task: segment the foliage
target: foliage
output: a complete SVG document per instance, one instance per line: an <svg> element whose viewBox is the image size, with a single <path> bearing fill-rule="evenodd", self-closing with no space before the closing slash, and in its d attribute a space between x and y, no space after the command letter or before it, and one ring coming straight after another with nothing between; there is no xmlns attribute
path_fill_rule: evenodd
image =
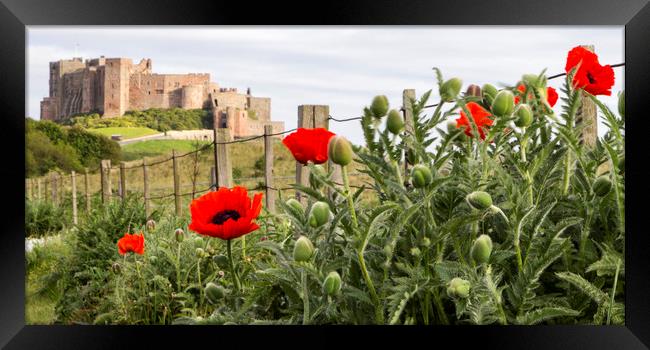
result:
<svg viewBox="0 0 650 350"><path fill-rule="evenodd" d="M144 127L163 132L171 130L187 130L207 128L212 128L212 115L207 110L199 109L191 109L189 110L178 108L165 109L154 108L141 111L127 111L122 117L107 118L103 118L98 114L83 114L72 117L63 122L67 125L78 126L86 128L132 127Z"/></svg>

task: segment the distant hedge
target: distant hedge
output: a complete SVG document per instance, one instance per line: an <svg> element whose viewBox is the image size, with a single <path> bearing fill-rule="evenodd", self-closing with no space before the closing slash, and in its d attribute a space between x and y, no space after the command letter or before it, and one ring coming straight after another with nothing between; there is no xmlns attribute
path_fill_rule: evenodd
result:
<svg viewBox="0 0 650 350"><path fill-rule="evenodd" d="M117 163L121 157L121 152L119 144L102 135L91 133L78 126L72 127L61 126L51 121L36 121L26 117L26 176L39 176L56 169L66 172L73 170L82 171L84 167L97 167L101 159L110 159Z"/></svg>
<svg viewBox="0 0 650 350"><path fill-rule="evenodd" d="M155 108L142 111L127 111L124 116L120 117L106 118L101 118L99 114L91 114L74 116L63 123L66 125L87 128L122 127L146 127L163 132L171 130L187 130L207 128L212 128L212 116L208 111L201 109L193 109L187 110L178 108L166 109L159 109Z"/></svg>

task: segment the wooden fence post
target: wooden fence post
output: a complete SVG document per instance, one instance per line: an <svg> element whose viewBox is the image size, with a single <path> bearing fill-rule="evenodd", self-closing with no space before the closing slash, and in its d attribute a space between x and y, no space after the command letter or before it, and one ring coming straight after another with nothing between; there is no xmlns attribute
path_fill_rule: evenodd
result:
<svg viewBox="0 0 650 350"><path fill-rule="evenodd" d="M265 160L264 164L265 168L264 172L265 178L265 189L266 207L268 211L274 213L275 211L275 205L276 193L273 187L273 140L271 134L273 133L273 129L272 125L264 125L264 144Z"/></svg>
<svg viewBox="0 0 650 350"><path fill-rule="evenodd" d="M405 131L406 135L413 135L414 131L414 120L412 100L416 98L415 89L403 89L403 109L405 125ZM407 176L408 172L408 162L405 154L404 161L404 176ZM411 140L410 136L407 140ZM407 142L407 149L409 145Z"/></svg>
<svg viewBox="0 0 650 350"><path fill-rule="evenodd" d="M25 198L26 200L30 200L31 199L30 192L30 182L29 178L26 178L25 181Z"/></svg>
<svg viewBox="0 0 650 350"><path fill-rule="evenodd" d="M44 182L44 199L45 201L49 201L50 199L50 191L49 187L51 187L51 177L49 173L47 174L49 175L45 175L43 180ZM47 178L50 177L49 179Z"/></svg>
<svg viewBox="0 0 650 350"><path fill-rule="evenodd" d="M144 156L143 161L143 194L144 200L145 212L147 219L148 219L151 213L150 205L149 192L148 171L148 167L146 159Z"/></svg>
<svg viewBox="0 0 650 350"><path fill-rule="evenodd" d="M52 202L56 207L58 204L58 197L57 188L58 184L55 171L50 173L51 183L51 194Z"/></svg>
<svg viewBox="0 0 650 350"><path fill-rule="evenodd" d="M85 192L86 208L86 212L90 214L91 204L91 197L89 187L89 181L88 168L84 168L84 180Z"/></svg>
<svg viewBox="0 0 650 350"><path fill-rule="evenodd" d="M584 91L583 91L580 98L581 100L581 104L576 114L576 127L580 127L582 123L584 123L584 127L581 132L580 137L580 143L585 145L588 149L592 149L595 147L598 134L597 131L598 122L597 117L597 111L596 104L588 97ZM586 49L594 53L594 45L581 45Z"/></svg>
<svg viewBox="0 0 650 350"><path fill-rule="evenodd" d="M123 202L125 198L127 190L126 183L126 165L123 161L120 164L120 195Z"/></svg>
<svg viewBox="0 0 650 350"><path fill-rule="evenodd" d="M178 165L177 154L176 150L172 150L173 171L174 191L175 203L175 207L176 215L181 217L182 211L181 199L180 188L180 182Z"/></svg>
<svg viewBox="0 0 650 350"><path fill-rule="evenodd" d="M77 201L76 179L76 175L75 171L71 171L71 189L72 209L73 221L74 225L78 225Z"/></svg>
<svg viewBox="0 0 650 350"><path fill-rule="evenodd" d="M232 139L229 128L218 128L217 133L217 145L216 143L217 157L216 169L217 175L217 187L232 187L232 170L231 161L229 157L229 145L224 143L232 141Z"/></svg>
<svg viewBox="0 0 650 350"><path fill-rule="evenodd" d="M323 128L328 129L329 123L329 105L298 105L298 122L297 124L298 128ZM309 183L309 168L297 162L296 163L296 183L307 187ZM305 205L307 196L301 195L299 191L296 191L296 199Z"/></svg>
<svg viewBox="0 0 650 350"><path fill-rule="evenodd" d="M212 187L213 191L216 191L218 189L216 185L217 183L216 172L216 168L217 167L213 166L211 168L211 173L210 186Z"/></svg>
<svg viewBox="0 0 650 350"><path fill-rule="evenodd" d="M41 188L42 184L41 181L41 177L39 177L35 180L37 181L37 199L40 200L41 200L42 193Z"/></svg>
<svg viewBox="0 0 650 350"><path fill-rule="evenodd" d="M101 176L102 198L102 203L107 204L110 200L111 194L111 182L110 178L111 172L111 163L110 159L108 160L101 160Z"/></svg>

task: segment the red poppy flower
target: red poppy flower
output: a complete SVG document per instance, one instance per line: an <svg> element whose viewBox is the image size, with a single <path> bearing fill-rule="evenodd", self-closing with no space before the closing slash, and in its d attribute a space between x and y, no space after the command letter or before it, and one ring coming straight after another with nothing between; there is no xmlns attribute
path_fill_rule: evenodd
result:
<svg viewBox="0 0 650 350"><path fill-rule="evenodd" d="M222 187L217 191L209 192L202 196L192 201L190 208L192 220L188 228L202 235L220 238L226 240L234 239L258 229L260 226L252 221L259 216L262 206L262 193L255 194L251 204L247 191L244 187L237 186L231 189Z"/></svg>
<svg viewBox="0 0 650 350"><path fill-rule="evenodd" d="M574 86L581 88L593 95L611 95L611 89L614 84L614 72L610 65L601 66L598 61L598 56L594 53L581 46L578 46L569 51L565 68L567 73L576 66L578 67L573 79Z"/></svg>
<svg viewBox="0 0 650 350"><path fill-rule="evenodd" d="M292 153L297 162L306 165L308 161L318 164L325 163L328 159L328 145L329 141L335 134L323 128L305 129L307 128L298 128L297 131L290 134L283 139L283 143Z"/></svg>
<svg viewBox="0 0 650 350"><path fill-rule="evenodd" d="M119 239L117 243L118 251L120 255L124 255L129 252L133 252L140 255L144 254L144 236L142 233L138 234L132 234L126 233L123 237Z"/></svg>
<svg viewBox="0 0 650 350"><path fill-rule="evenodd" d="M547 87L547 101L552 108L556 103L558 99L558 95L555 89L551 87ZM525 89L525 85L521 84L517 87L517 90L521 92L521 94L525 93L526 87ZM515 104L517 104L521 101L519 96L515 96ZM532 95L529 95L529 99L532 98Z"/></svg>
<svg viewBox="0 0 650 350"><path fill-rule="evenodd" d="M485 140L485 130L486 126L491 126L493 122L490 118L487 118L492 115L486 110L478 104L474 102L470 102L466 104L466 106L470 113L478 129L481 139ZM472 128L466 115L461 109L460 116L456 121L457 123L456 127L459 128L463 126L466 127L464 131L467 136L472 136Z"/></svg>

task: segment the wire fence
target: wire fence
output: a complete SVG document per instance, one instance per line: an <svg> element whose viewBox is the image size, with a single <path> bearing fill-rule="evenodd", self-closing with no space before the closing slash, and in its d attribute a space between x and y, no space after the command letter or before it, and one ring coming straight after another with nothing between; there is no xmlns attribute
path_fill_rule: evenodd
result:
<svg viewBox="0 0 650 350"><path fill-rule="evenodd" d="M274 133L266 129L264 134L220 142L215 129L215 139L192 151L181 154L174 152L171 157L148 162L144 159L136 161L138 164L127 165L125 161L115 166L99 166L80 174L73 172L66 175L51 173L47 176L34 179L26 179L26 199L49 199L55 202L61 202L63 193L83 192L87 203L91 196L99 194L105 197L124 199L129 190L126 183L135 183L142 174L127 176L129 170L140 169L144 174L144 187L143 192L145 201L169 199L173 197L177 199L191 196L192 198L206 192L216 190L220 183L242 183L258 182L255 186L246 188L250 191L266 190L267 196L273 193L268 191L297 191L295 186L278 186L271 182L278 180L287 182L295 179L296 183L305 184L305 177L300 175L301 167L296 167L296 176L274 176L272 166L265 165L264 176L245 177L241 176L233 177L232 173L224 175L218 173L217 169L226 169L221 162L227 161L228 151L223 149L220 155L219 146L226 146L239 143L245 143L261 139L265 139L264 153L271 152L268 148L270 138L291 133L302 127L316 127L315 123L328 129L328 120L343 123L362 119L362 117L350 117L336 118L329 114L329 106L325 115L317 116L316 108L311 116L299 116L298 121L304 123L296 128ZM153 167L172 161L174 182L173 193L159 193L170 190L169 186L148 188L146 172L151 171L153 175L167 174L170 167L159 169ZM213 151L214 162L209 179L199 181L198 158L207 150ZM189 165L181 165L190 171L191 184L182 184L179 173L179 162L190 156L194 156ZM372 188L371 184L351 185L355 189L366 190ZM548 81L567 75L567 73L560 73L547 77ZM117 192L113 187L108 179L117 178ZM92 178L96 185L91 185L91 174L100 173L100 179ZM332 179L333 184L344 186L339 179ZM359 176L365 174L351 171L350 176ZM612 68L625 66L625 63L611 65ZM424 105L424 108L436 107L440 104ZM82 181L75 180L84 177L83 187L78 185ZM74 213L78 204L73 199ZM264 158L273 162L273 156ZM86 203L86 210L90 210L90 204ZM404 105L399 109L405 113ZM66 181L70 183L68 187L64 186ZM181 213L177 203L177 213ZM187 187L192 190L183 192ZM112 172L118 172L114 178ZM224 177L225 181L219 177Z"/></svg>

